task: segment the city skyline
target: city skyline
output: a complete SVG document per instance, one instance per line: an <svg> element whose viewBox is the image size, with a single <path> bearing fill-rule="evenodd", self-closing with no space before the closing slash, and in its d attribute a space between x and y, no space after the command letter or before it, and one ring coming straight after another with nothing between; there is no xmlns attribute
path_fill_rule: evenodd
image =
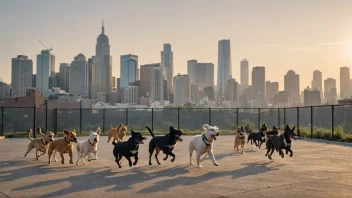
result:
<svg viewBox="0 0 352 198"><path fill-rule="evenodd" d="M348 25L352 14L348 12L347 1L343 1L339 4L329 4L329 1L313 1L309 4L303 4L299 2L282 2L271 0L264 5L257 1L249 2L228 1L226 6L213 4L209 1L201 1L205 4L199 5L195 2L181 2L166 3L155 1L159 6L154 6L141 1L137 4L131 7L141 14L141 10L160 11L150 16L137 15L135 19L116 17L117 10L122 9L120 4L131 5L125 2L107 2L103 4L72 2L72 6L68 7L66 1L56 2L47 7L45 13L57 13L53 15L48 15L46 19L40 17L44 13L36 12L44 6L34 0L28 8L16 7L16 1L5 2L0 9L0 16L5 19L0 22L1 27L7 30L0 40L1 45L0 66L3 72L1 76L4 82L11 83L11 58L22 54L33 60L33 71L36 71L37 62L36 57L43 48L36 40L42 40L46 45L54 48L53 53L56 59L55 70L58 71L60 63L68 63L80 52L89 58L94 55L96 38L101 31L101 19L105 20L105 33L109 35L111 50L110 54L113 58L112 65L112 76L120 76L119 57L124 54L132 53L138 55L140 65L160 62L160 53L163 49L163 44L171 43L174 54L174 77L176 73L187 74L187 60L194 59L213 63L215 68L218 68L217 53L217 41L224 39L231 39L231 47L232 77L240 83L240 61L245 57L249 62L249 73L254 66L262 65L266 67L266 80L274 79L280 83L280 90L283 90L284 76L291 69L300 75L300 91L311 84L313 70L321 70L324 79L330 78L339 79L339 68L345 66L350 67L352 47L349 41L352 30ZM95 15L89 16L85 14L81 16L72 8L78 6L87 13L94 11ZM185 24L185 31L175 31L183 27L181 21L189 16L193 19ZM228 14L228 21L217 23L225 18L224 15L213 15L208 12L217 13L221 11ZM194 8L199 17L199 20L189 13L182 12L190 8ZM292 16L298 11L302 16L297 23ZM278 16L283 12L287 13L277 25ZM214 80L217 85L217 69L214 70ZM124 8L122 14L126 14L130 8ZM156 20L160 15L166 15L164 19ZM335 29L332 33L325 33L327 29ZM215 27L204 33L206 27ZM209 22L204 24L199 23L201 19ZM206 10L210 3L213 10ZM167 11L163 10L167 5L171 9ZM10 11L16 8L16 16ZM31 31L19 31L26 27ZM261 16L272 10L272 14ZM177 8L169 4L178 4ZM337 82L337 91L341 85ZM60 7L63 12L56 12ZM235 13L242 9L243 13ZM73 23L68 21L75 21L80 23ZM260 30L261 34L256 33Z"/></svg>

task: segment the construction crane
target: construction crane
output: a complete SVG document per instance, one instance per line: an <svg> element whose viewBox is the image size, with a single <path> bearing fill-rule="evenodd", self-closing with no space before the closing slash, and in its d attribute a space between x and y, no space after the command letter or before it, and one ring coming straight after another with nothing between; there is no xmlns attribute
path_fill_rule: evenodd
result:
<svg viewBox="0 0 352 198"><path fill-rule="evenodd" d="M54 49L51 48L49 49L44 43L39 40L37 40L41 43L42 47L43 45L46 50L51 50L50 51Z"/></svg>

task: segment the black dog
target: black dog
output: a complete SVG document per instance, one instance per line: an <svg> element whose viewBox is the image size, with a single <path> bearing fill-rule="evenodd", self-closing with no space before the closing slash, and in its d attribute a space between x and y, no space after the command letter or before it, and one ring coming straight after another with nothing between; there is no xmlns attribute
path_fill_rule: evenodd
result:
<svg viewBox="0 0 352 198"><path fill-rule="evenodd" d="M267 131L265 132L267 139L271 136L274 135L279 135L279 131L278 127L274 126L273 127L271 131Z"/></svg>
<svg viewBox="0 0 352 198"><path fill-rule="evenodd" d="M278 154L283 158L284 158L284 154L281 149L285 149L287 155L289 151L290 153L290 157L294 156L293 155L293 151L291 149L291 139L295 140L296 133L294 132L295 128L294 126L291 130L290 127L287 125L286 125L284 133L280 135L271 135L268 139L266 143L267 152L265 155L266 157L267 155L269 159L272 159L271 156L273 153L275 148L275 150L280 153ZM269 153L270 151L270 155Z"/></svg>
<svg viewBox="0 0 352 198"><path fill-rule="evenodd" d="M138 160L138 154L139 144L144 144L143 140L146 140L147 138L142 136L142 134L138 132L134 132L132 128L131 132L132 136L127 141L121 142L115 142L115 140L112 144L114 145L113 153L115 157L115 161L118 165L120 169L121 167L119 160L120 161L123 155L128 161L130 167L132 167L132 163L130 157L134 156L135 161L134 161L133 165L135 166L137 164Z"/></svg>
<svg viewBox="0 0 352 198"><path fill-rule="evenodd" d="M152 165L151 161L151 157L154 151L155 150L156 150L155 157L158 164L160 165L160 163L157 156L161 150L163 153L167 155L166 156L163 160L167 160L168 156L168 155L172 156L171 162L174 162L175 158L175 154L173 153L172 152L177 142L178 141L182 142L183 140L181 139L182 133L179 129L174 129L171 125L169 133L163 136L155 136L150 128L148 126L146 127L150 133L152 137L152 138L149 144L149 154L150 152L149 161L149 165Z"/></svg>
<svg viewBox="0 0 352 198"><path fill-rule="evenodd" d="M252 145L253 144L253 140L256 146L257 147L261 148L261 146L265 140L265 133L267 130L267 126L266 128L265 122L262 126L260 131L256 133L254 132L250 133L248 136L247 145L250 140Z"/></svg>

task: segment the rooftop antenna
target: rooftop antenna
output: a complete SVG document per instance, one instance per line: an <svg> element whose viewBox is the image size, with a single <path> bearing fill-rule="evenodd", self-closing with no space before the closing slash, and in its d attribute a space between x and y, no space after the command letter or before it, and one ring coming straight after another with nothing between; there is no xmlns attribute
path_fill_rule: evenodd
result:
<svg viewBox="0 0 352 198"><path fill-rule="evenodd" d="M49 49L44 43L39 40L37 41L41 43L41 44L45 49L50 51L53 50L53 47Z"/></svg>

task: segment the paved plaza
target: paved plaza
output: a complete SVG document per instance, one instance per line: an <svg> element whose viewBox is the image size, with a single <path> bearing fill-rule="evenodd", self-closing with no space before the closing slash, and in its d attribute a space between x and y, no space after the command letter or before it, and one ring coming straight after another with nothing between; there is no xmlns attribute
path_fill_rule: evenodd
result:
<svg viewBox="0 0 352 198"><path fill-rule="evenodd" d="M126 158L122 158L122 168L119 169L113 158L111 143L106 143L108 137L102 136L98 148L98 160L90 162L85 166L68 164L69 160L68 154L64 155L66 164L58 162L48 165L48 154L44 155L37 162L34 156L35 150L28 154L27 158L23 157L29 143L28 139L21 138L0 140L0 197L129 197L203 197L268 197L272 198L293 197L352 197L352 147L347 144L315 140L298 140L293 142L294 157L285 156L282 160L275 151L272 162L265 155L266 149L258 149L251 145L246 145L245 155L233 151L233 144L234 136L220 136L214 146L215 157L219 165L218 167L214 166L208 156L202 161L202 170L189 164L188 145L192 136L185 136L183 142L177 144L175 151L176 159L174 163L162 160L164 155L158 155L162 165L157 165L154 156L152 166L148 165L148 151L149 137L145 144L140 146L139 161L136 167L129 168ZM74 156L74 162L76 162L77 154L75 149ZM88 137L79 137L79 140L86 140ZM197 163L193 155L193 162Z"/></svg>

